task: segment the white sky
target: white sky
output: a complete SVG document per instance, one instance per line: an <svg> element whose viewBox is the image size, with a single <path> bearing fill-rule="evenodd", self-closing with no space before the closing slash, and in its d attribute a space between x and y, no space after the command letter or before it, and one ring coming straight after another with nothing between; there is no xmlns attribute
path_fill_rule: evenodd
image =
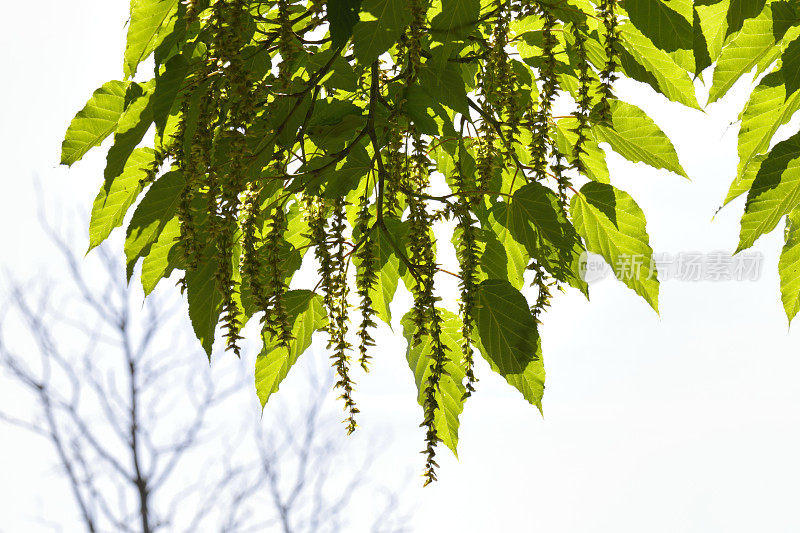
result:
<svg viewBox="0 0 800 533"><path fill-rule="evenodd" d="M764 253L762 277L756 282L663 282L658 317L642 299L613 279L593 286L591 305L575 292L559 297L545 317L542 331L547 380L543 417L482 364L478 394L469 400L462 418L459 461L441 449L440 482L422 491L414 484L404 496L416 509L414 521L417 531L674 532L787 532L800 530L800 515L795 511L800 493L800 407L798 331L788 331L779 295L776 267L782 231L760 239L755 249ZM36 2L7 2L0 23L0 56L2 60L0 155L3 191L0 209L0 271L24 278L38 271L45 272L54 254L38 229L33 179L39 178L50 204L62 204L66 210L87 210L102 181L103 153L94 153L70 170L58 167L61 137L71 118L99 84L120 77L127 5L125 1L43 0ZM625 96L645 109L674 141L691 181L609 156L613 184L631 193L647 215L651 246L658 252L734 250L743 200L739 199L710 221L736 168L736 115L742 103L742 91L702 112L685 110L648 91L621 87ZM384 457L385 476L420 471L422 439L413 380L404 360L404 340L381 336L373 373L358 380L362 429L390 427L394 442ZM36 531L36 513L45 508L53 521L70 510L70 496L45 487L53 482L48 446L0 425L0 531ZM15 401L0 389L0 402Z"/></svg>

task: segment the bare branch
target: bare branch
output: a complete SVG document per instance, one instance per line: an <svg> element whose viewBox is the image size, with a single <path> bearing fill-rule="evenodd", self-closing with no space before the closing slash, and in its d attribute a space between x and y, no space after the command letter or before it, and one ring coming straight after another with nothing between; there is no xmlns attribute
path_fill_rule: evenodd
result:
<svg viewBox="0 0 800 533"><path fill-rule="evenodd" d="M233 411L241 419L232 424L230 406L250 392L252 376L239 372L231 379L215 380L194 345L184 341L185 330L168 325L178 304L161 300L154 294L140 307L121 274L122 266L101 246L92 255L93 265L101 268L91 274L51 226L45 229L65 261L72 286L10 283L6 304L0 309L0 364L11 378L32 394L39 417L29 418L0 410L0 423L8 423L49 440L87 531L155 532L161 530L248 532L276 528L285 532L339 529L344 508L363 483L366 466L333 498L327 492L337 448L320 418L331 382L309 373L310 398L301 410L278 409L274 424L266 431L252 402L241 402L246 408ZM19 335L9 336L11 322L24 328L25 351L15 350L8 344Z"/></svg>

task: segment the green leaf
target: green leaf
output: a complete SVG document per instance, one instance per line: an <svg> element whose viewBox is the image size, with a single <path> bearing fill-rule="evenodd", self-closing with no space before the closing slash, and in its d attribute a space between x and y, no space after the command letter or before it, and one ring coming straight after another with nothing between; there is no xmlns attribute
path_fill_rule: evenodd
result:
<svg viewBox="0 0 800 533"><path fill-rule="evenodd" d="M620 30L624 48L621 58L623 66L627 74L636 79L647 83L671 100L696 109L700 109L695 94L695 87L687 71L676 63L674 59L668 54L654 45L647 37L643 35L633 26L629 24L622 24ZM652 78L638 74L632 63L640 64ZM655 86L651 80L656 80Z"/></svg>
<svg viewBox="0 0 800 533"><path fill-rule="evenodd" d="M566 241L571 238L577 239L577 235L573 232L569 233L564 223L568 223L558 212L558 199L553 191L537 182L533 182L523 186L514 193L510 205L510 211L512 235L532 253L536 252L539 244L538 240L542 238L556 245L562 245L568 249L572 243Z"/></svg>
<svg viewBox="0 0 800 533"><path fill-rule="evenodd" d="M691 18L691 3L681 5L680 1L673 0L667 3L660 0L625 0L624 6L634 26L658 48L666 52L672 52L678 50L691 50L693 46L693 32ZM680 8L681 12L675 10Z"/></svg>
<svg viewBox="0 0 800 533"><path fill-rule="evenodd" d="M649 244L644 213L628 194L607 184L589 182L581 188L580 193L573 196L571 204L571 212L574 225L578 232L584 238L588 251L602 255L615 272L616 277L644 298L654 310L658 311L658 301L659 285L655 266L652 262L652 250Z"/></svg>
<svg viewBox="0 0 800 533"><path fill-rule="evenodd" d="M780 278L780 288L782 301L789 323L800 310L800 210L794 209L786 216L785 242L780 257L778 267Z"/></svg>
<svg viewBox="0 0 800 533"><path fill-rule="evenodd" d="M744 170L742 175L735 177L730 186L729 190L723 204L724 205L741 195L748 192L752 186L752 184L760 169L762 163L766 157L766 154L752 156L749 164Z"/></svg>
<svg viewBox="0 0 800 533"><path fill-rule="evenodd" d="M574 24L586 24L594 11L595 7L589 0L558 0L554 1L548 0L550 7L557 18L565 22L570 22Z"/></svg>
<svg viewBox="0 0 800 533"><path fill-rule="evenodd" d="M489 363L492 369L505 378L508 383L520 391L527 401L541 409L541 405L544 389L545 374L541 354L541 344L535 320L523 295L506 281L490 279L481 283L478 288L477 297L479 307L476 310L476 330L479 352Z"/></svg>
<svg viewBox="0 0 800 533"><path fill-rule="evenodd" d="M296 140L297 132L304 120L311 103L311 98L309 94L305 94L299 102L295 98L289 99L278 98L272 101L268 108L262 116L267 117L267 123L276 130L276 133L279 132L276 139L278 143L284 146L291 146ZM274 135L270 134L265 138L272 139Z"/></svg>
<svg viewBox="0 0 800 533"><path fill-rule="evenodd" d="M382 231L376 229L376 249L377 247L379 273L375 285L371 291L371 298L378 317L391 327L391 310L390 306L395 294L397 288L400 275L400 261L391 245Z"/></svg>
<svg viewBox="0 0 800 533"><path fill-rule="evenodd" d="M149 189L135 211L126 232L125 249L128 278L132 275L133 267L138 259L148 254L151 244L156 241L166 225L172 219L176 212L184 185L183 175L178 171L171 171L159 178Z"/></svg>
<svg viewBox="0 0 800 533"><path fill-rule="evenodd" d="M748 19L756 17L764 7L767 0L727 0L719 3L727 8L724 24L722 25L727 35L737 32L742 29L743 23Z"/></svg>
<svg viewBox="0 0 800 533"><path fill-rule="evenodd" d="M516 240L524 245L531 257L535 258L558 280L567 283L586 292L586 283L580 279L577 271L580 255L584 250L579 237L571 223L567 219L560 206L558 198L552 190L536 182L532 182L519 189L514 193L510 208L511 233Z"/></svg>
<svg viewBox="0 0 800 533"><path fill-rule="evenodd" d="M401 268L400 261L393 246L389 241L387 236L379 227L374 227L370 232L370 238L375 251L375 267L377 271L377 279L370 292L373 305L378 317L391 327L391 312L390 305L393 300L399 281ZM407 229L407 224L390 218L383 220L394 239L404 240ZM361 269L361 259L354 253L353 260L357 268ZM360 239L362 235L354 235L354 239Z"/></svg>
<svg viewBox="0 0 800 533"><path fill-rule="evenodd" d="M354 25L359 21L359 11L361 6L362 0L327 0L326 5L326 13L329 24L331 37L331 45L334 49L344 45L349 39L352 34Z"/></svg>
<svg viewBox="0 0 800 533"><path fill-rule="evenodd" d="M360 64L365 66L370 64L395 44L412 18L409 5L405 0L364 0L362 4L362 14L361 19L355 26L353 30L354 52L356 57ZM372 14L374 20L365 20L364 12Z"/></svg>
<svg viewBox="0 0 800 533"><path fill-rule="evenodd" d="M333 100L332 102L320 101L315 105L313 114L308 123L308 134L311 140L329 154L343 149L347 141L351 139L362 129L366 119L362 114L362 109L347 101ZM320 161L326 161L328 157L322 157ZM358 147L359 151L364 151L362 147ZM368 157L365 153L363 157ZM352 156L352 152L348 157Z"/></svg>
<svg viewBox="0 0 800 533"><path fill-rule="evenodd" d="M708 67L712 65L713 61L709 52L709 46L702 31L701 21L696 6L692 6L693 36L693 40L694 76L702 78L702 72Z"/></svg>
<svg viewBox="0 0 800 533"><path fill-rule="evenodd" d="M183 266L183 253L179 243L180 237L180 224L177 217L173 217L164 227L157 239L151 246L149 252L144 258L142 263L141 280L145 296L149 295L161 279L169 277L173 270Z"/></svg>
<svg viewBox="0 0 800 533"><path fill-rule="evenodd" d="M609 171L606 162L605 153L594 139L588 137L583 145L583 153L578 155L585 168L586 176L590 179L603 183L609 183ZM578 124L576 119L572 117L558 120L556 124L558 149L563 154L569 154L571 159L574 146L577 140L577 133L574 131Z"/></svg>
<svg viewBox="0 0 800 533"><path fill-rule="evenodd" d="M297 249L307 250L308 246L311 242L309 224L304 212L301 210L298 202L294 202L289 205L288 213L286 213L287 221L287 229L284 235L285 241ZM263 234L267 227L261 230Z"/></svg>
<svg viewBox="0 0 800 533"><path fill-rule="evenodd" d="M103 242L114 228L121 225L128 210L142 190L140 180L146 177L154 157L154 151L148 147L134 150L127 162L121 174L110 180L106 180L93 203L89 227L89 251Z"/></svg>
<svg viewBox="0 0 800 533"><path fill-rule="evenodd" d="M780 53L779 43L793 23L789 38L793 38L800 34L800 25L796 25L796 16L792 7L786 2L774 2L766 5L758 17L745 20L741 29L721 51L714 73L712 86L710 90L708 104L713 103L726 94L738 79L749 72L758 65L763 69L774 61Z"/></svg>
<svg viewBox="0 0 800 533"><path fill-rule="evenodd" d="M468 35L475 28L480 16L480 0L442 0L441 5L441 12L435 15L431 21L431 33L434 39L441 42L445 42Z"/></svg>
<svg viewBox="0 0 800 533"><path fill-rule="evenodd" d="M643 162L653 167L666 169L684 177L688 177L680 164L677 154L670 140L644 111L634 105L622 101L612 100L611 104L613 129L599 124L592 127L597 140L608 142L612 149L630 161L635 162Z"/></svg>
<svg viewBox="0 0 800 533"><path fill-rule="evenodd" d="M523 295L506 280L488 279L480 283L477 290L476 327L484 346L488 360L499 369L500 374L521 373L538 352L538 335L534 318Z"/></svg>
<svg viewBox="0 0 800 533"><path fill-rule="evenodd" d="M439 135L441 131L434 116L436 115L437 108L442 108L418 85L414 85L408 91L406 95L405 110L408 114L409 119L421 133L432 135Z"/></svg>
<svg viewBox="0 0 800 533"><path fill-rule="evenodd" d="M347 195L351 191L357 188L362 179L369 173L373 166L373 162L365 149L359 146L352 150L341 166L335 170L327 174L327 182L321 196L328 198L336 198Z"/></svg>
<svg viewBox="0 0 800 533"><path fill-rule="evenodd" d="M109 81L95 91L82 110L78 112L71 122L66 132L62 145L61 164L71 165L78 161L92 148L99 145L105 138L115 131L124 110L125 96L127 88L127 83L120 81Z"/></svg>
<svg viewBox="0 0 800 533"><path fill-rule="evenodd" d="M522 244L515 240L510 231L511 223L511 211L505 202L498 202L492 208L483 224L486 229L481 235L485 241L485 248L480 260L481 268L489 278L507 279L511 285L517 289L521 289L524 284L523 276L529 260L529 256Z"/></svg>
<svg viewBox="0 0 800 533"><path fill-rule="evenodd" d="M730 0L712 1L707 1L703 2L695 2L694 9L697 15L696 25L703 38L708 54L708 59L713 62L718 58L721 51L727 35L728 25L726 18L729 12Z"/></svg>
<svg viewBox="0 0 800 533"><path fill-rule="evenodd" d="M340 89L350 92L356 91L358 83L358 76L351 65L341 55L337 55L330 65L328 74L324 75L320 82L324 87ZM311 69L316 72L328 63L334 51L329 49L311 55L308 60Z"/></svg>
<svg viewBox="0 0 800 533"><path fill-rule="evenodd" d="M121 173L130 155L141 142L153 122L152 102L151 98L153 93L152 84L142 86L142 94L136 98L130 103L120 119L114 138L114 144L109 150L106 158L107 162L104 173L105 179L112 179Z"/></svg>
<svg viewBox="0 0 800 533"><path fill-rule="evenodd" d="M748 171L758 156L768 150L772 138L780 126L788 122L792 116L800 107L800 91L787 93L786 87L782 82L781 72L773 72L763 78L753 92L740 117L741 123L738 138L738 147L739 161L736 178L732 184L724 203L726 204L749 189L755 174Z"/></svg>
<svg viewBox="0 0 800 533"><path fill-rule="evenodd" d="M300 167L301 177L292 184L292 190L304 190L306 193L332 199L348 195L357 190L363 177L369 173L373 165L373 161L363 146L358 145L352 148L345 159L334 164L335 159L328 155L311 159L307 165Z"/></svg>
<svg viewBox="0 0 800 533"><path fill-rule="evenodd" d="M446 310L436 308L443 320L442 324L441 341L447 349L448 359L444 366L445 372L441 377L435 396L439 409L435 411L434 424L439 438L457 456L459 417L463 411L466 389L463 383L466 374L462 365L458 362L461 352L461 322L455 314ZM430 335L425 335L417 345L413 345L412 339L416 328L411 311L402 318L403 334L408 342L406 357L410 368L413 372L418 391L418 403L424 407L426 382L431 373L431 366L434 362L432 346L433 342Z"/></svg>
<svg viewBox="0 0 800 533"><path fill-rule="evenodd" d="M773 230L783 216L791 212L800 202L800 132L790 138L776 145L770 152L761 165L748 195L745 211L741 221L740 241L736 252L751 247L758 237Z"/></svg>
<svg viewBox="0 0 800 533"><path fill-rule="evenodd" d="M189 65L186 57L182 54L178 54L167 61L164 72L160 75L156 77L154 92L152 98L152 112L154 121L158 132L161 133L165 130L168 118L174 102L182 87L187 74Z"/></svg>
<svg viewBox="0 0 800 533"><path fill-rule="evenodd" d="M175 23L178 4L178 0L131 0L130 15L130 22L127 37L127 43L124 56L124 73L126 78L132 77L136 72L139 63L148 57L163 40L170 31Z"/></svg>
<svg viewBox="0 0 800 533"><path fill-rule="evenodd" d="M204 258L199 262L199 266L195 269L188 269L185 276L186 280L189 315L195 334L208 356L211 356L214 340L214 335L221 311L222 296L216 286L216 275L218 263L215 254L207 249Z"/></svg>
<svg viewBox="0 0 800 533"><path fill-rule="evenodd" d="M444 69L435 69L431 67L423 67L420 69L419 76L422 88L435 100L466 116L469 116L469 112L466 87L461 74L460 69L456 64L448 63Z"/></svg>
<svg viewBox="0 0 800 533"><path fill-rule="evenodd" d="M313 333L324 328L327 324L327 317L322 304L322 297L308 290L291 290L284 295L284 303L292 330L293 339L290 343L289 348L282 346L267 332L262 335L263 347L257 358L255 365L255 387L263 409L271 395L279 391L279 386L299 357L311 345Z"/></svg>
<svg viewBox="0 0 800 533"><path fill-rule="evenodd" d="M781 56L782 65L780 71L786 87L787 94L792 94L797 92L800 87L800 38L797 38L786 47Z"/></svg>

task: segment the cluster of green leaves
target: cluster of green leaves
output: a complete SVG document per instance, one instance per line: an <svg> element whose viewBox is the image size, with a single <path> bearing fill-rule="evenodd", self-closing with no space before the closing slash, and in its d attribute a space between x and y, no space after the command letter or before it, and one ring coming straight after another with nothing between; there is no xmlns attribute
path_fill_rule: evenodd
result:
<svg viewBox="0 0 800 533"><path fill-rule="evenodd" d="M263 344L255 369L256 392L264 405L317 334L326 331L351 430L355 425L350 343L358 338L361 365L367 369L375 318L392 325L392 301L401 280L414 297L414 306L399 320L408 343L407 360L419 390L427 444L426 481L435 479L434 447L441 441L456 453L460 414L476 383L472 354L478 354L530 403L541 409L545 377L538 325L555 287L589 291L580 274L580 257L586 250L602 255L616 271L625 268L624 255L652 257L644 214L632 197L612 184L604 156L609 149L628 159L685 176L670 140L642 109L614 97L612 82L620 75L645 83L672 101L698 108L692 78L716 59L754 47L736 40L757 31L734 16L745 0L726 10L713 1L665 0L315 0L132 0L123 78L99 87L69 126L63 145L62 163L71 165L113 133L103 184L92 208L89 235L92 248L128 219L125 249L129 279L141 260L141 281L147 294L164 278L180 270L194 329L208 355L220 328L230 348L238 351L239 331L253 315L261 315ZM646 264L640 276L617 276L656 310L659 286L654 268ZM453 238L458 264L439 264L436 225L447 218L457 222ZM443 276L458 276L461 292L458 307L438 296L435 281ZM296 272L309 261L316 265L319 279L302 288ZM347 330L353 307L362 317L356 335ZM153 77L141 73L143 61L153 57ZM776 58L784 41L769 41ZM776 98L772 84L764 88L764 98ZM716 35L721 20L726 21L725 35Z"/></svg>
<svg viewBox="0 0 800 533"><path fill-rule="evenodd" d="M738 136L738 168L723 205L746 193L747 197L741 227L737 252L751 247L759 237L774 230L782 218L786 219L785 242L779 262L780 288L784 307L790 323L800 309L800 249L797 230L800 214L800 131L779 142L775 142L776 133L800 108L800 3L789 0L705 0L695 7L708 45L709 61L714 61L713 78L708 103L719 100L742 78L756 76L757 83L740 115L740 128Z"/></svg>

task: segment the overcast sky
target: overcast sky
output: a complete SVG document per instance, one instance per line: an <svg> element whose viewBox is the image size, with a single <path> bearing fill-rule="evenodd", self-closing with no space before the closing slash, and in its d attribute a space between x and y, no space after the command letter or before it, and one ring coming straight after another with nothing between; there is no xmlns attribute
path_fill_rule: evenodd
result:
<svg viewBox="0 0 800 533"><path fill-rule="evenodd" d="M594 284L590 303L574 291L558 297L543 319L542 336L547 379L543 418L485 365L479 365L479 387L462 416L458 462L442 448L438 483L422 491L415 478L404 497L417 506L414 521L417 531L672 532L792 532L800 530L797 502L800 497L800 394L797 326L789 331L779 296L777 266L782 230L759 240L754 250L764 254L758 281L665 281L661 287L659 318L642 299L613 279ZM69 121L98 85L121 76L127 5L123 0L7 2L0 23L0 51L4 73L0 91L0 173L3 185L0 213L1 272L25 279L34 272L46 272L54 254L37 226L33 180L39 179L49 203L85 214L102 181L103 153L94 153L70 170L58 167L61 138ZM743 202L741 198L711 220L736 169L736 117L745 96L742 90L702 112L686 110L634 85L620 84L621 95L644 108L674 141L690 181L609 155L613 184L631 194L647 214L651 246L659 253L734 251ZM421 471L421 414L401 343L386 330L380 335L372 374L359 379L360 423L365 430L386 430L395 438L382 466L387 477ZM53 521L70 515L70 494L52 491L53 473L46 444L0 425L0 531L38 531L36 514L45 508ZM455 294L443 294L447 306L454 308ZM0 387L0 401L14 402ZM198 370L207 371L207 364L199 359ZM289 394L293 377L281 394Z"/></svg>

